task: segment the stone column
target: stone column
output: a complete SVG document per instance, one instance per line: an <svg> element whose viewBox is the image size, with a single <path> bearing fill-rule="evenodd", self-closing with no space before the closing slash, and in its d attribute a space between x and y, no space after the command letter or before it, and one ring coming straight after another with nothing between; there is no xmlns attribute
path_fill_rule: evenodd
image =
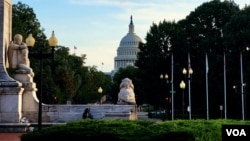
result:
<svg viewBox="0 0 250 141"><path fill-rule="evenodd" d="M12 0L0 0L0 53L0 123L12 123L19 122L20 119L22 115L21 116L22 98L22 93L23 89L21 87L21 83L20 83L9 76L6 70L6 66L8 66L7 56L7 52L9 44L11 40L12 32Z"/></svg>

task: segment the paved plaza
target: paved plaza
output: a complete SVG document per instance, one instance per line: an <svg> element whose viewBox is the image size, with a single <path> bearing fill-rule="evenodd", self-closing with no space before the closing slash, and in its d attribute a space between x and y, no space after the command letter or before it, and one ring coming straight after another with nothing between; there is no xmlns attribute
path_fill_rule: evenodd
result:
<svg viewBox="0 0 250 141"><path fill-rule="evenodd" d="M0 133L0 141L20 141L20 136L24 133Z"/></svg>

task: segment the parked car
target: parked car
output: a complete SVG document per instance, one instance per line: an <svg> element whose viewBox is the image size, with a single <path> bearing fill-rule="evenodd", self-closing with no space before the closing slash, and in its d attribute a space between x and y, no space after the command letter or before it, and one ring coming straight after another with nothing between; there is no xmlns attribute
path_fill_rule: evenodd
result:
<svg viewBox="0 0 250 141"><path fill-rule="evenodd" d="M165 110L154 110L156 111L152 111L148 113L148 117L151 118L165 118L166 117L166 113Z"/></svg>

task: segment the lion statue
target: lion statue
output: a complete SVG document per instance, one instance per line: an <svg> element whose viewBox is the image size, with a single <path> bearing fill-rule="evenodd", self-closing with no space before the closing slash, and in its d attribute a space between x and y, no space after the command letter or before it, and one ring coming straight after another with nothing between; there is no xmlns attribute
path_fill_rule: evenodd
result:
<svg viewBox="0 0 250 141"><path fill-rule="evenodd" d="M123 78L125 79L122 79L120 86L120 92L118 94L118 100L117 104L136 104L135 98L134 87L134 86L131 79L127 78Z"/></svg>

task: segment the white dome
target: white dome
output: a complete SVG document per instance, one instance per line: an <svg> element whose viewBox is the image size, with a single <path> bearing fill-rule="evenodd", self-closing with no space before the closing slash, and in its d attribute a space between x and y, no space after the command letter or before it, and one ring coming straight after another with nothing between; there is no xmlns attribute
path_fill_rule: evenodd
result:
<svg viewBox="0 0 250 141"><path fill-rule="evenodd" d="M125 36L124 36L120 42L119 48L120 47L138 47L140 42L142 42L141 38L134 33L129 33Z"/></svg>
<svg viewBox="0 0 250 141"><path fill-rule="evenodd" d="M136 60L137 60L137 53L139 52L139 48L138 47L140 42L142 42L141 38L134 33L134 26L132 18L132 16L131 15L131 20L129 26L129 31L126 36L125 36L121 39L120 44L117 50L117 55L114 59L115 63L115 70L116 72L119 68L123 68L126 67L130 65L134 65Z"/></svg>
<svg viewBox="0 0 250 141"><path fill-rule="evenodd" d="M129 26L129 31L126 36L124 36L120 42L119 48L120 47L137 47L139 46L139 42L142 42L141 38L134 33L134 26L132 18L132 17L131 15L131 20Z"/></svg>

